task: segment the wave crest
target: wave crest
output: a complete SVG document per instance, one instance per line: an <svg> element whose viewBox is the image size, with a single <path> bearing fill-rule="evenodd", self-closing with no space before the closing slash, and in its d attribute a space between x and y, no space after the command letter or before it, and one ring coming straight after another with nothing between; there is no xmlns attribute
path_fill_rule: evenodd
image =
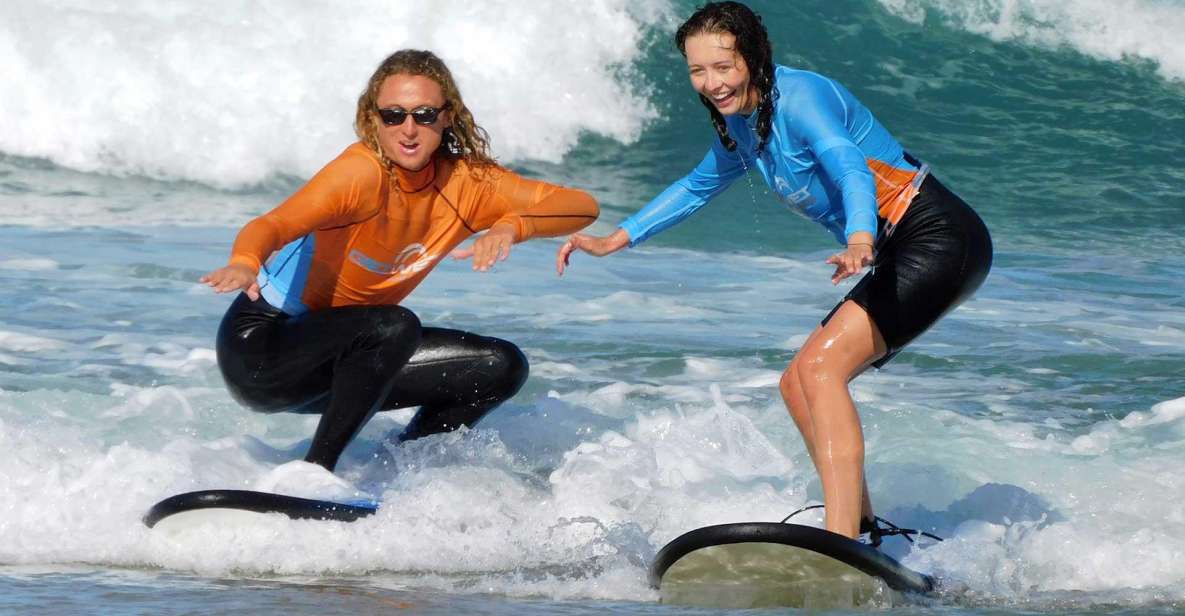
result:
<svg viewBox="0 0 1185 616"><path fill-rule="evenodd" d="M642 56L648 30L671 10L665 0L590 0L568 3L530 3L496 0L475 4L409 0L397 3L358 0L326 6L280 2L163 4L147 0L97 4L66 0L46 0L0 6L0 72L19 85L0 97L0 152L38 158L81 171L196 181L224 188L254 185L280 174L307 178L354 139L351 123L358 94L378 62L396 48L430 48L446 59L478 121L492 134L495 153L504 161L531 158L558 161L586 131L629 143L657 113L645 89L628 76L633 64Z"/></svg>
<svg viewBox="0 0 1185 616"><path fill-rule="evenodd" d="M1000 41L1011 40L1046 48L1068 47L1095 58L1111 61L1123 61L1135 58L1153 62L1162 76L1168 79L1185 81L1185 43L1179 34L1185 30L1185 10L1177 0L877 0L890 12L915 23L922 23L928 12L937 13L956 27Z"/></svg>

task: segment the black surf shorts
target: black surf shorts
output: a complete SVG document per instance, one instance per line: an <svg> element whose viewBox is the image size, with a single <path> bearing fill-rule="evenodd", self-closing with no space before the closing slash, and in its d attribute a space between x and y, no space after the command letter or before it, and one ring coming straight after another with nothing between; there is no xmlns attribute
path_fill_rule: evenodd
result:
<svg viewBox="0 0 1185 616"><path fill-rule="evenodd" d="M974 293L986 278L992 263L992 242L986 226L970 206L940 183L933 175L928 175L903 217L890 234L886 234L886 221L882 219L874 268L864 276L821 322L825 325L845 301L854 301L868 313L885 340L889 352L872 364L879 369L894 357L899 351Z"/></svg>

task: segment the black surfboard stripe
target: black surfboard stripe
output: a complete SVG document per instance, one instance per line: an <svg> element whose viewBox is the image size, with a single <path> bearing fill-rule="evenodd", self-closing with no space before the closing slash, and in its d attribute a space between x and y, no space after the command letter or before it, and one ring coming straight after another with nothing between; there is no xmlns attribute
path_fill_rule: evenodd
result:
<svg viewBox="0 0 1185 616"><path fill-rule="evenodd" d="M317 500L263 492L242 490L205 490L179 494L165 499L155 504L143 518L144 524L150 528L168 516L188 511L215 508L228 508L263 513L281 513L293 519L307 519L351 521L374 514L377 508Z"/></svg>

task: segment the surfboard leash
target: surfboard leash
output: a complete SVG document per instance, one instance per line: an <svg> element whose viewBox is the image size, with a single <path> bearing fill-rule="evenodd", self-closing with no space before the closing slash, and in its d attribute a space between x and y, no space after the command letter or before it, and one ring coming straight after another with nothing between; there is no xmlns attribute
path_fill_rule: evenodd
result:
<svg viewBox="0 0 1185 616"><path fill-rule="evenodd" d="M874 516L870 529L865 531L867 520L861 519L861 532L869 532L873 547L879 545L882 537L900 535L913 544L915 540L909 535L918 535L933 539L940 542L944 539L928 532L907 528L902 528L879 516ZM824 505L810 505L801 508L787 515L780 523L786 523L793 517L808 510L824 508ZM878 523L886 524L888 528L879 527Z"/></svg>

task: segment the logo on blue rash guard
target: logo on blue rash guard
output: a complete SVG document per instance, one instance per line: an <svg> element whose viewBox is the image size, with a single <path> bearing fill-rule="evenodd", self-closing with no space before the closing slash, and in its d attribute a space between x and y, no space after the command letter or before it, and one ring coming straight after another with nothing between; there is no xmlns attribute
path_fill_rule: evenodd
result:
<svg viewBox="0 0 1185 616"><path fill-rule="evenodd" d="M774 176L774 180L776 191L792 212L811 218L807 213L807 208L815 204L817 200L811 193L808 186L804 186L796 191L791 192L791 186L782 176Z"/></svg>

